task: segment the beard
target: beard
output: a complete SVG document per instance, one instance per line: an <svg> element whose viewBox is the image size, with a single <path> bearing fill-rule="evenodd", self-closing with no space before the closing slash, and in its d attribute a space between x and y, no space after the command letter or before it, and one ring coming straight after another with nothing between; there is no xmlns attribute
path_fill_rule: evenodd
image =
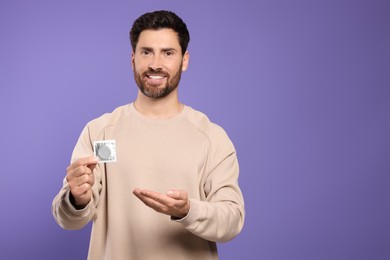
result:
<svg viewBox="0 0 390 260"><path fill-rule="evenodd" d="M171 92L177 88L180 81L182 72L180 69L172 76L168 73L160 69L159 70L155 70L151 68L140 74L134 67L134 77L137 85L140 90L146 97L158 99L168 96ZM167 80L166 86L153 85L149 84L143 80L148 74L165 76Z"/></svg>

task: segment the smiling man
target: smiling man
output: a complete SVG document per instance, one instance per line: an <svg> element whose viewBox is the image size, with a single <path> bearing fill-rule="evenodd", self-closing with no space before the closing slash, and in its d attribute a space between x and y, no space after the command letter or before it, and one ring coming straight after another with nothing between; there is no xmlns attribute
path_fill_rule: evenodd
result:
<svg viewBox="0 0 390 260"><path fill-rule="evenodd" d="M177 87L181 77L181 73L187 69L189 56L188 52L181 53L181 48L177 39L177 33L171 29L162 29L158 30L146 30L141 33L141 37L139 37L138 47L132 57L132 65L134 73L134 77L139 88L146 97L153 98L160 98L168 96L173 91L177 92ZM177 93L173 96L177 97Z"/></svg>
<svg viewBox="0 0 390 260"><path fill-rule="evenodd" d="M81 134L72 154L71 163L67 169L62 188L52 202L52 212L58 224L65 229L79 229L93 221L88 259L203 259L218 259L216 243L232 240L241 231L244 221L244 202L238 183L239 168L234 146L223 129L210 121L206 115L178 101L178 87L182 72L188 68L189 56L187 49L190 38L186 25L177 15L169 11L158 11L142 15L134 23L130 32L131 45L133 50L131 60L135 81L139 90L135 101L89 122ZM104 163L94 156L93 142L115 140L116 162Z"/></svg>

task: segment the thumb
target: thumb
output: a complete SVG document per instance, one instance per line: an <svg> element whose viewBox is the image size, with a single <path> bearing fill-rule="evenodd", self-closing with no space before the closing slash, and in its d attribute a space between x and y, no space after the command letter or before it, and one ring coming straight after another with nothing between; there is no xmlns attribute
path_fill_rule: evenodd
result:
<svg viewBox="0 0 390 260"><path fill-rule="evenodd" d="M188 195L187 192L180 190L170 190L167 192L167 196L168 196L174 199L186 200L188 199Z"/></svg>
<svg viewBox="0 0 390 260"><path fill-rule="evenodd" d="M91 171L93 171L95 167L96 167L98 162L98 158L97 158L93 156L92 156L87 159L89 160L88 163L85 165L89 168L90 168Z"/></svg>

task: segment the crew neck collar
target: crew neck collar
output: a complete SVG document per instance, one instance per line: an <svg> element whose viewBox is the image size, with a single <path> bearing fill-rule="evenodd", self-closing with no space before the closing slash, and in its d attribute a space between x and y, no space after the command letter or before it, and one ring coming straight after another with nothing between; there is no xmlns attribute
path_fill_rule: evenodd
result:
<svg viewBox="0 0 390 260"><path fill-rule="evenodd" d="M129 107L130 113L134 116L139 119L150 123L163 124L174 122L179 120L183 117L184 117L187 112L188 112L189 108L188 106L184 104L183 108L179 113L172 117L166 118L154 118L146 116L142 114L135 108L134 103L135 102L133 102L129 104Z"/></svg>

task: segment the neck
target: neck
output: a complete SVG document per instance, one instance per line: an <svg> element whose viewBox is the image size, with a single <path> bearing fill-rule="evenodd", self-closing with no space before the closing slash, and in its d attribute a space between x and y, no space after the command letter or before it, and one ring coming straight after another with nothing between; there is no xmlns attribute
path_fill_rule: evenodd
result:
<svg viewBox="0 0 390 260"><path fill-rule="evenodd" d="M179 102L177 95L172 95L172 93L166 97L158 99L151 98L147 97L140 91L138 91L138 96L134 102L134 106L136 110L145 116L153 118L157 118L161 119L174 117L178 114L183 110L184 106L183 104Z"/></svg>

